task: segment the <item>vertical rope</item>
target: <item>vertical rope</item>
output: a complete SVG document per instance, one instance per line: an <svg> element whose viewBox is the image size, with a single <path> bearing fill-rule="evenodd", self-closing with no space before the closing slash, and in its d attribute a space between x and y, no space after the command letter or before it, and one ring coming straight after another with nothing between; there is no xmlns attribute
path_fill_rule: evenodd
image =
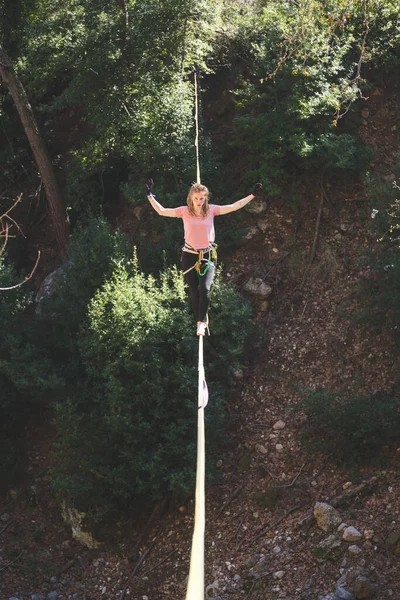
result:
<svg viewBox="0 0 400 600"><path fill-rule="evenodd" d="M195 100L195 125L196 131L195 142L196 156L196 160L197 174L196 172L197 179L197 183L201 183L200 174L199 143L198 145L199 138L199 125L198 102L198 91L197 74L195 70L194 74L194 78Z"/></svg>
<svg viewBox="0 0 400 600"><path fill-rule="evenodd" d="M204 545L205 523L205 438L204 415L205 393L205 376L203 360L203 336L199 336L198 371L198 391L197 460L196 483L194 528L192 542L189 574L186 600L204 600ZM195 141L196 155L197 183L201 183L200 176L199 143L198 85L197 80L197 73L194 72L195 106L195 120L196 134Z"/></svg>
<svg viewBox="0 0 400 600"><path fill-rule="evenodd" d="M194 530L192 540L190 566L186 600L204 600L204 544L205 522L205 439L204 416L204 383L205 377L203 361L203 336L199 336L198 382L198 424L197 457L196 492L195 501L195 513Z"/></svg>

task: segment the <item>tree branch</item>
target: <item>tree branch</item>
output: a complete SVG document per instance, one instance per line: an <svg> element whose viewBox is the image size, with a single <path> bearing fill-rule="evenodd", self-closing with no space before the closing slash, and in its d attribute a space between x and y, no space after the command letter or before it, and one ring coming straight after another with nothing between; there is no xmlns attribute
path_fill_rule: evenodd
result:
<svg viewBox="0 0 400 600"><path fill-rule="evenodd" d="M31 279L36 269L40 259L40 251L38 251L38 255L36 261L36 262L31 272L24 280L17 284L13 286L5 287L0 287L0 291L7 291L15 289L21 286Z"/></svg>

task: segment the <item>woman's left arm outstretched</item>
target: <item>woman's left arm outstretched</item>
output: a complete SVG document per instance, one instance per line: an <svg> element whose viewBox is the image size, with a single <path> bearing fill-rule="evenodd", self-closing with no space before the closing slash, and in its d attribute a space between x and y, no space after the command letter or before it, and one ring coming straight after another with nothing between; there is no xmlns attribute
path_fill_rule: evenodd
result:
<svg viewBox="0 0 400 600"><path fill-rule="evenodd" d="M253 199L261 189L263 184L258 183L254 185L253 190L251 194L231 204L227 205L220 205L220 210L219 214L224 215L241 209Z"/></svg>

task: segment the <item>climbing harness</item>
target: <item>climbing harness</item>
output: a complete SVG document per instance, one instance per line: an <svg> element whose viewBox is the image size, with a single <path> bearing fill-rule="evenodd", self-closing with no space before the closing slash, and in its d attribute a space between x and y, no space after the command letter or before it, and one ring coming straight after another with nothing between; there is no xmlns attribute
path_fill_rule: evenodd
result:
<svg viewBox="0 0 400 600"><path fill-rule="evenodd" d="M185 243L184 247L182 249L183 252L187 252L192 254L196 254L198 258L197 262L190 268L183 272L183 275L185 275L192 270L195 269L199 278L207 273L209 269L211 264L216 264L217 260L217 244L213 243L207 248L197 250L191 247L189 244ZM204 255L208 254L208 258ZM205 265L201 264L205 261Z"/></svg>

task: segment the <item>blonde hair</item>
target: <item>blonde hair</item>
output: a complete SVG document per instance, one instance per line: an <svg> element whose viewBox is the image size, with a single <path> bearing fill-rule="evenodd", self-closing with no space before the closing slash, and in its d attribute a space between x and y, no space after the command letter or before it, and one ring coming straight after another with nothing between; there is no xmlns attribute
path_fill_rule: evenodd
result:
<svg viewBox="0 0 400 600"><path fill-rule="evenodd" d="M192 215L196 216L193 203L193 193L203 192L207 195L204 203L201 209L201 213L204 218L207 214L209 209L209 203L210 193L208 188L203 185L198 183L194 183L189 190L187 198L187 203L189 211Z"/></svg>

